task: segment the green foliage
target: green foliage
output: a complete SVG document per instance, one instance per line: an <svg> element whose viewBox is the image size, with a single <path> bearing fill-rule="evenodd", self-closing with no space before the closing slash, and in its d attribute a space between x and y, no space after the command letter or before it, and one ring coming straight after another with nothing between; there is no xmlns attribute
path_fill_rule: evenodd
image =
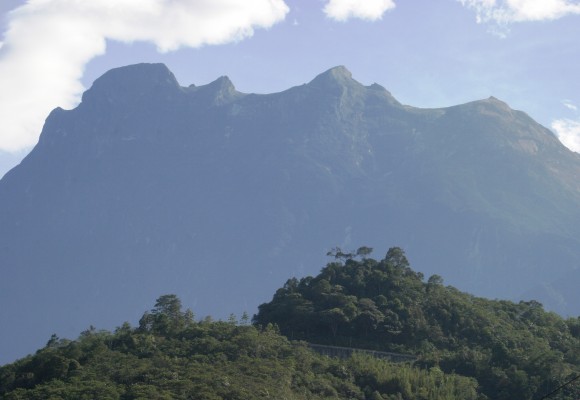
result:
<svg viewBox="0 0 580 400"><path fill-rule="evenodd" d="M139 322L139 329L143 332L154 332L160 334L167 334L176 333L182 330L193 322L193 314L190 310L182 311L182 307L181 300L174 294L160 296L156 302L155 306L150 313L145 313Z"/></svg>
<svg viewBox="0 0 580 400"><path fill-rule="evenodd" d="M0 368L0 398L9 400L64 399L263 399L267 398L306 399L415 400L460 399L464 400L505 399L536 400L578 375L580 371L580 318L563 319L554 313L547 313L538 302L491 301L466 294L444 284L441 276L433 275L425 282L422 274L412 270L403 251L398 248L390 249L384 259L378 261L367 257L372 249L361 247L357 252L346 253L337 248L331 255L335 257L317 276L289 280L275 294L271 302L261 305L252 326L246 313L239 320L233 315L226 321L213 321L209 316L197 322L190 310L183 311L181 301L174 295L160 296L150 311L143 314L136 329L126 323L112 332L98 330L91 326L74 341L51 337L44 348L25 358ZM418 358L414 365L392 363L357 354L346 360L332 359L314 353L298 339L318 343L415 354ZM580 398L580 388L574 383L555 393L550 399L573 400Z"/></svg>
<svg viewBox="0 0 580 400"><path fill-rule="evenodd" d="M208 320L194 321L190 312L182 312L180 300L172 295L160 297L152 310L144 314L138 328L132 328L127 322L113 332L99 331L92 327L83 332L76 341L61 340L54 336L45 347L33 355L0 368L0 398L8 400L105 399L115 400L176 399L197 399L208 400L231 399L385 399L477 399L477 385L474 380L454 375L445 374L438 370L423 370L406 365L398 365L362 356L356 356L348 360L331 359L314 353L303 342L292 343L279 333L277 326L268 323L262 328L246 324L239 326L233 316L226 322Z"/></svg>
<svg viewBox="0 0 580 400"><path fill-rule="evenodd" d="M274 294L273 301L261 305L253 321L259 325L273 323L279 326L282 333L291 338L305 340L316 343L412 353L419 356L418 366L456 373L476 379L484 394L493 399L536 399L580 372L580 318L564 320L556 314L544 311L541 304L534 301L517 303L482 299L463 293L452 287L445 287L440 276L432 275L425 284L422 274L412 270L404 253L400 248L391 248L382 261L365 258L358 261L338 249L331 253L337 261L329 263L318 276L290 280ZM562 399L580 399L580 388L570 387L567 394L560 393ZM424 398L415 393L412 398Z"/></svg>

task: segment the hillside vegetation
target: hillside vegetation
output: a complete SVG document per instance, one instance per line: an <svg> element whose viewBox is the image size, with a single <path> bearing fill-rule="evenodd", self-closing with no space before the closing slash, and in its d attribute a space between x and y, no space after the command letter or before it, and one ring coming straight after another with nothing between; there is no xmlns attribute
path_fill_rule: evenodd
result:
<svg viewBox="0 0 580 400"><path fill-rule="evenodd" d="M125 324L114 332L87 330L75 341L64 340L54 337L36 354L0 368L0 398L7 400L86 399L200 399L207 400L230 399L409 399L479 399L476 380L452 374L445 374L436 368L426 370L400 364L394 364L358 355L346 360L332 359L315 354L302 343L292 343L271 325L261 328L249 325L245 317L239 324L233 318L226 322L215 322L208 318L196 323L191 312L182 312L179 299L171 294L159 298L155 307L150 313L145 313L137 329Z"/></svg>
<svg viewBox="0 0 580 400"><path fill-rule="evenodd" d="M355 253L346 253L338 249L331 253L337 260L329 264L315 277L288 280L284 286L276 292L271 302L261 305L254 321L259 325L276 324L284 335L292 339L300 339L318 343L403 352L419 355L418 365L428 368L436 367L445 372L453 372L477 379L483 393L492 399L535 399L578 375L580 371L580 318L564 319L552 312L546 312L540 303L533 301L518 303L478 298L444 285L441 276L433 275L425 282L422 274L412 270L404 253L400 248L391 248L383 259L378 261L367 257L371 249L362 247ZM580 399L580 387L571 385L559 392L559 398Z"/></svg>
<svg viewBox="0 0 580 400"><path fill-rule="evenodd" d="M516 303L478 298L443 285L442 277L432 275L425 283L423 275L411 269L403 251L393 247L381 261L368 258L371 249L362 246L355 254L335 249L331 254L336 260L325 267L318 276L290 280L276 292L271 302L261 305L251 324L246 314L239 321L232 315L228 321L196 320L190 309L183 311L180 299L174 295L162 295L150 311L144 313L136 328L126 323L112 332L89 328L73 341L51 337L46 346L32 355L0 368L0 398L8 400L81 399L301 399L418 400L459 399L463 400L510 399L538 400L580 374L580 318L565 319L554 313L547 313L537 301ZM312 352L305 342L399 352L417 356L416 363L392 363L356 353L346 360L328 358ZM577 380L550 395L549 399L574 400L580 399L580 388Z"/></svg>

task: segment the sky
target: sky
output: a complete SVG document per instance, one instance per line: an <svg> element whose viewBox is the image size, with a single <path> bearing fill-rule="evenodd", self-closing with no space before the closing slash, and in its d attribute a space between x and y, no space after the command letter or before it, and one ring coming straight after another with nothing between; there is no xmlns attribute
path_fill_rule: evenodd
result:
<svg viewBox="0 0 580 400"><path fill-rule="evenodd" d="M206 84L223 75L228 75L239 91L249 93L273 93L308 82L321 72L338 65L345 65L357 80L366 85L376 82L385 87L402 103L418 107L445 107L494 96L523 111L554 132L570 150L580 151L580 0L183 0L0 0L0 176L19 163L37 142L45 119L54 107L74 108L95 79L111 68L142 62L161 62L166 64L183 86Z"/></svg>

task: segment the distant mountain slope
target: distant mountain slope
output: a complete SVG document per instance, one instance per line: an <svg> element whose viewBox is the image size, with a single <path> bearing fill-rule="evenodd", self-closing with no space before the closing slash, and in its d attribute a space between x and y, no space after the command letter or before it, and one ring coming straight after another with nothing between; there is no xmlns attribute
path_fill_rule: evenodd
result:
<svg viewBox="0 0 580 400"><path fill-rule="evenodd" d="M561 313L580 314L580 294L567 288L580 286L580 155L568 151L549 131L495 98L443 109L419 109L401 104L380 85L363 86L343 67L332 68L307 84L279 93L264 95L238 93L226 76L204 86L181 87L164 65L142 64L111 70L96 81L75 110L55 109L47 119L38 144L23 162L0 180L0 301L1 335L0 362L9 360L45 342L52 332L72 338L91 323L110 328L131 315L137 318L142 303L164 291L176 293L199 314L223 315L253 309L290 275L302 276L315 271L323 262L323 247L369 245L378 249L397 244L408 251L417 270L445 275L450 284L479 295L517 299L534 297Z"/></svg>

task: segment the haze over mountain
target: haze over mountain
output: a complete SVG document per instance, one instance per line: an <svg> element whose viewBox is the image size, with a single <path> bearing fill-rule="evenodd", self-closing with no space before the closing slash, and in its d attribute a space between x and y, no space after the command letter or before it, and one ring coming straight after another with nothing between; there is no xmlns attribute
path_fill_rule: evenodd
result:
<svg viewBox="0 0 580 400"><path fill-rule="evenodd" d="M362 86L344 67L333 68L306 84L278 93L262 95L239 93L226 76L204 86L181 87L164 64L141 64L112 70L99 78L74 110L55 109L47 119L38 144L26 158L0 181L0 298L1 340L0 362L9 361L39 347L54 333L74 338L91 324L106 328L121 324L131 314L137 320L144 302L163 293L177 293L198 316L253 312L289 277L317 273L328 248L338 245L350 250L364 244L382 252L394 245L403 247L417 271L445 276L448 283L477 295L515 299L534 298L562 314L580 314L580 181L580 156L564 147L550 131L494 97L444 109L421 109L402 105L381 85Z"/></svg>

